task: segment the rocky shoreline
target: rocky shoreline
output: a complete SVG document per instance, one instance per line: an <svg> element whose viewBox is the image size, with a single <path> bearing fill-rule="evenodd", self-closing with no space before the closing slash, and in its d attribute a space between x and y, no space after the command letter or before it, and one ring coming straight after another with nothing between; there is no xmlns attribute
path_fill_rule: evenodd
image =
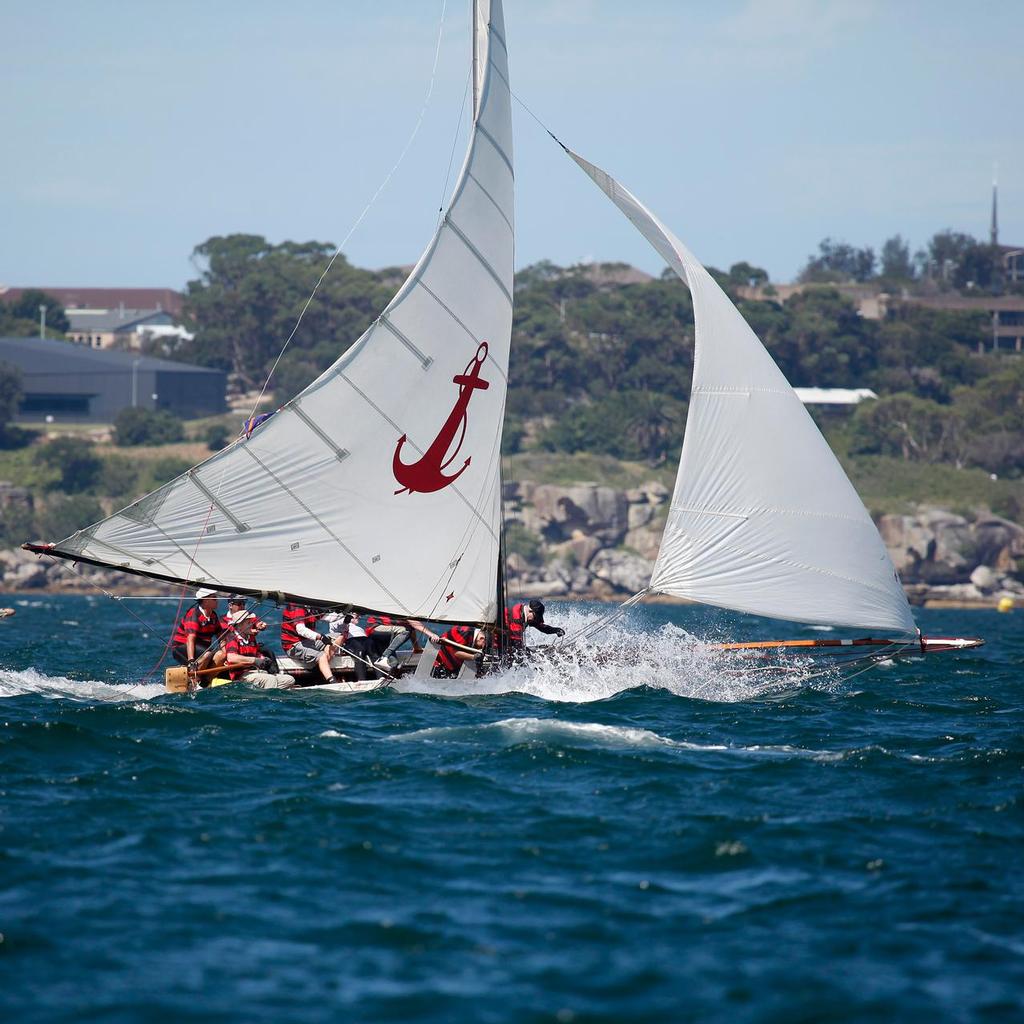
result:
<svg viewBox="0 0 1024 1024"><path fill-rule="evenodd" d="M506 484L503 497L507 528L508 580L511 591L554 600L618 601L643 589L649 581L668 510L670 492L656 480L625 491L590 483L559 485L522 481ZM1024 527L983 511L968 517L938 508L922 507L912 515L884 514L876 522L912 604L929 606L994 607L1001 601L1024 602ZM11 592L94 592L98 588L121 594L167 594L168 586L82 565L73 568L18 549L0 550L0 590Z"/></svg>

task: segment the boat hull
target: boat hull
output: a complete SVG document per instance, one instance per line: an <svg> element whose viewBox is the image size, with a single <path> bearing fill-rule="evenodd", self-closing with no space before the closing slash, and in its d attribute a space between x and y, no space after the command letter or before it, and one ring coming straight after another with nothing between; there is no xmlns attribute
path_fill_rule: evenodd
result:
<svg viewBox="0 0 1024 1024"><path fill-rule="evenodd" d="M382 676L359 681L355 677L355 661L351 656L343 655L332 658L332 669L336 677L333 683L313 682L317 674L298 662L286 656L277 658L279 671L295 676L298 685L295 689L348 693L358 693L369 692L388 684L392 680ZM188 670L183 666L173 666L165 670L165 686L168 692L189 692ZM200 689L208 689L229 685L234 681L215 672L200 678ZM410 653L401 658L401 667L396 671L395 676L407 675L416 670L420 654Z"/></svg>

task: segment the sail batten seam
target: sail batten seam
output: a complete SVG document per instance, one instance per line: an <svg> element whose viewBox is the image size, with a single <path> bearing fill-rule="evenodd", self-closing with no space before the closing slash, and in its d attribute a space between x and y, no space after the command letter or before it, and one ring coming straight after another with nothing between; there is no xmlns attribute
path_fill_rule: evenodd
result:
<svg viewBox="0 0 1024 1024"><path fill-rule="evenodd" d="M447 225L460 240L492 278L511 306L513 302L512 295L501 278L483 254L468 237L454 222L449 214L446 218Z"/></svg>
<svg viewBox="0 0 1024 1024"><path fill-rule="evenodd" d="M512 162L501 146L494 137L483 125L478 122L476 126L476 134L485 138L492 146L507 167L514 180L514 170Z"/></svg>
<svg viewBox="0 0 1024 1024"><path fill-rule="evenodd" d="M334 452L336 457L339 462L343 461L350 456L349 450L337 445L330 437L301 407L298 402L294 402L287 407L297 415L302 422L326 445Z"/></svg>
<svg viewBox="0 0 1024 1024"><path fill-rule="evenodd" d="M428 369L433 362L433 358L426 355L421 351L409 337L392 323L390 317L385 313L379 318L379 322L419 360L424 370Z"/></svg>
<svg viewBox="0 0 1024 1024"><path fill-rule="evenodd" d="M248 531L250 527L233 514L230 510L214 493L209 487L199 479L195 470L191 470L185 475L232 524L238 533L243 533Z"/></svg>
<svg viewBox="0 0 1024 1024"><path fill-rule="evenodd" d="M473 343L475 348L485 339L477 337L474 333L439 295L422 280L417 283L442 309L467 335ZM497 359L491 353L490 348L487 357L487 363L501 375L503 381L507 381L507 375Z"/></svg>
<svg viewBox="0 0 1024 1024"><path fill-rule="evenodd" d="M502 209L497 201L475 175L470 171L468 176L477 186L484 195L490 202L508 226L510 231L514 230L511 222Z"/></svg>

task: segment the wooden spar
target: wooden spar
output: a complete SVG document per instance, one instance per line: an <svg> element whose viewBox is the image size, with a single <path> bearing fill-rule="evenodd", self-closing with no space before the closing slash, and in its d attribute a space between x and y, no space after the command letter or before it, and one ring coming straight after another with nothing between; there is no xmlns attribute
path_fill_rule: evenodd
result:
<svg viewBox="0 0 1024 1024"><path fill-rule="evenodd" d="M913 640L904 641L875 638L833 639L802 639L758 641L714 644L708 645L708 649L726 651L761 650L794 648L809 649L830 649L858 647L889 647L898 648L905 653L931 653L953 650L963 650L982 646L985 642L982 638L920 637Z"/></svg>
<svg viewBox="0 0 1024 1024"><path fill-rule="evenodd" d="M790 648L827 648L861 646L883 646L895 644L900 642L884 639L861 638L857 639L807 639L775 640L727 643L707 645L716 650L744 650Z"/></svg>

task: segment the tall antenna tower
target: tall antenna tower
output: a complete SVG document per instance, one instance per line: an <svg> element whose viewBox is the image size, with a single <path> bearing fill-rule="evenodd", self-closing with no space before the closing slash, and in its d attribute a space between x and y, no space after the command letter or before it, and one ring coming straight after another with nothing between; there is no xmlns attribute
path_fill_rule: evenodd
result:
<svg viewBox="0 0 1024 1024"><path fill-rule="evenodd" d="M998 244L998 229L997 206L998 190L997 179L998 165L994 164L993 174L992 195L992 203L990 233L990 244L995 248Z"/></svg>

